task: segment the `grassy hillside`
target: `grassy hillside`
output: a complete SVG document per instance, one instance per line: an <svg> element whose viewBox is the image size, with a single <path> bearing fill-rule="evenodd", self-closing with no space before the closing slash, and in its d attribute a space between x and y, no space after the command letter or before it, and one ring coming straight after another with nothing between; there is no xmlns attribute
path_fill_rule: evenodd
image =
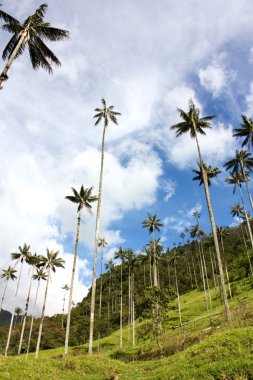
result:
<svg viewBox="0 0 253 380"><path fill-rule="evenodd" d="M34 357L34 353L30 354L27 361L24 356L18 357L0 357L0 379L71 379L92 379L96 380L101 379L172 379L176 380L205 379L236 380L253 379L253 290L250 282L237 281L234 285L234 300L230 303L233 308L233 323L228 326L225 322L223 314L219 314L206 318L207 313L204 308L203 301L203 293L197 290L181 296L183 321L195 321L180 328L172 329L179 323L174 300L169 306L167 322L163 332L159 339L159 347L156 341L150 340L149 331L149 321L141 318L136 325L136 347L131 347L131 332L125 326L124 330L123 349L119 351L119 331L115 332L108 337L101 339L98 353L98 343L96 342L93 356L87 355L87 345L71 348L69 355L64 357L62 348L41 352L38 362ZM215 298L213 293L214 300L212 314L219 313L222 309L219 298Z"/></svg>

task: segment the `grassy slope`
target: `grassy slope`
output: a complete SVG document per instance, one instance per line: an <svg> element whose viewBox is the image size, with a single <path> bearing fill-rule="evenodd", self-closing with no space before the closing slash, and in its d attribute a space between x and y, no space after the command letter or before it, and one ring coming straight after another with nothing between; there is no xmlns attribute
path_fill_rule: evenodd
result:
<svg viewBox="0 0 253 380"><path fill-rule="evenodd" d="M37 379L50 380L67 379L72 380L83 379L88 380L117 379L117 373L120 379L173 379L178 380L207 379L253 379L253 328L248 319L244 326L240 321L242 314L237 318L238 312L234 314L235 323L228 328L223 325L218 329L216 325L221 323L220 317L212 318L212 327L210 328L208 319L185 327L183 333L178 329L173 331L170 327L177 324L177 311L172 303L168 316L167 332L161 340L164 350L172 355L162 358L147 360L126 362L112 358L134 359L140 352L148 354L157 352L157 346L155 342L145 341L145 336L138 340L138 346L134 349L129 346L127 328L124 329L124 347L123 351L118 351L119 332L116 332L109 337L102 339L100 345L100 353L89 356L85 353L85 349L81 347L72 349L67 357L62 357L63 348L41 352L38 362L34 358L34 354L30 354L27 362L24 357L0 357L0 379ZM182 304L183 320L191 320L206 314L203 302L203 294L195 291L182 297ZM235 306L242 300L247 303L252 303L253 293L250 284L238 283L234 290L235 296L231 304ZM213 312L219 311L221 307L218 298L213 304ZM137 330L141 331L145 321L139 323ZM241 313L247 313L247 308L241 307ZM190 346L185 349L185 344ZM216 293L213 291L213 299Z"/></svg>

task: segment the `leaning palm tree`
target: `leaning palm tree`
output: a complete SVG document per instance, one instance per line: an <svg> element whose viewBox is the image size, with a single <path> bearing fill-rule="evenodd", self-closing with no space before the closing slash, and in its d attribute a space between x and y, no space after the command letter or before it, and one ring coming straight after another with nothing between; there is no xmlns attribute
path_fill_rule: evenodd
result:
<svg viewBox="0 0 253 380"><path fill-rule="evenodd" d="M242 219L241 217L243 214L243 207L240 206L240 204L233 204L235 205L231 206L231 210L230 212L233 217L237 217L239 220L240 225L241 229L242 238L245 248L249 264L251 275L253 278L253 270L250 257L249 254L247 245L243 229Z"/></svg>
<svg viewBox="0 0 253 380"><path fill-rule="evenodd" d="M47 275L44 269L45 268L41 268L36 270L38 272L34 275L33 276L33 280L37 280L38 281L35 298L33 307L32 316L29 333L27 348L26 355L26 361L28 356L28 355L30 347L31 338L32 334L33 324L35 313L37 302L38 293L40 285L40 281L42 280L46 280L47 279Z"/></svg>
<svg viewBox="0 0 253 380"><path fill-rule="evenodd" d="M76 239L72 273L70 287L69 299L68 310L66 330L65 345L65 349L64 353L67 354L68 352L68 346L69 336L70 324L71 314L72 302L74 282L76 269L76 265L78 252L79 234L81 218L81 213L83 208L86 208L90 213L92 208L91 203L95 202L98 198L92 194L93 187L87 188L85 190L82 184L79 194L77 190L72 187L73 195L64 197L65 198L78 205L77 212L78 212L77 223Z"/></svg>
<svg viewBox="0 0 253 380"><path fill-rule="evenodd" d="M121 260L120 273L120 278L121 276L120 283L120 349L122 348L123 336L123 302L122 295L123 297L122 290L122 281L123 267L126 256L126 254L125 250L120 247L118 251L115 253L114 258L115 259L119 259Z"/></svg>
<svg viewBox="0 0 253 380"><path fill-rule="evenodd" d="M176 130L176 136L178 137L185 133L189 132L191 137L195 139L197 147L199 159L200 167L202 171L204 185L206 198L210 220L213 236L218 265L221 282L224 306L227 320L229 321L231 320L231 316L227 297L223 270L220 251L217 234L212 205L210 195L208 184L208 180L205 169L203 161L198 138L198 134L206 135L204 128L211 128L210 122L214 117L213 115L207 116L200 118L199 115L200 111L194 104L192 100L190 100L188 113L182 110L183 109L178 109L180 115L183 121L170 127L171 129Z"/></svg>
<svg viewBox="0 0 253 380"><path fill-rule="evenodd" d="M225 180L228 184L230 184L234 185L233 192L234 194L235 192L237 187L238 187L240 194L244 215L247 225L249 235L252 249L253 247L253 237L251 228L247 211L246 212L245 204L243 196L241 187L241 183L242 183L245 181L241 173L237 172L232 172L234 173L229 173L230 175L230 177ZM247 174L248 173L244 174L247 175Z"/></svg>
<svg viewBox="0 0 253 380"><path fill-rule="evenodd" d="M47 272L47 282L45 291L43 304L40 323L38 336L37 340L36 351L35 357L38 358L39 351L42 332L43 324L45 313L45 309L47 297L49 282L49 281L51 277L51 271L55 272L57 267L65 268L64 267L64 260L58 257L59 251L50 251L47 248L47 252L46 256L41 256L39 266L44 268Z"/></svg>
<svg viewBox="0 0 253 380"><path fill-rule="evenodd" d="M244 150L240 151L236 150L236 154L234 159L231 160L224 164L224 167L228 170L232 169L232 173L237 172L241 172L243 178L245 183L252 210L253 210L253 202L249 187L248 181L248 177L247 173L252 171L253 169L253 158L251 155L251 153Z"/></svg>
<svg viewBox="0 0 253 380"><path fill-rule="evenodd" d="M19 246L19 252L11 253L12 260L16 260L16 265L20 262L21 264L16 290L14 297L13 307L12 311L12 315L10 323L5 352L5 356L7 356L8 351L10 342L13 324L15 311L16 304L18 293L21 276L24 262L28 262L27 261L31 255L30 250L30 245L29 247L26 243L22 246L24 247Z"/></svg>
<svg viewBox="0 0 253 380"><path fill-rule="evenodd" d="M15 274L17 272L13 267L9 266L6 270L2 270L3 273L2 273L0 277L4 279L5 281L5 286L2 298L1 299L0 311L1 313L3 303L4 301L7 288L8 283L10 279L13 280L15 280L17 278Z"/></svg>
<svg viewBox="0 0 253 380"><path fill-rule="evenodd" d="M27 296L25 310L23 316L22 326L19 345L18 351L18 355L20 355L22 347L24 332L25 331L26 319L28 311L30 296L31 289L33 277L35 266L39 264L40 258L41 257L36 254L32 255L30 255L30 256L27 260L27 264L31 266L32 271L31 276L30 283Z"/></svg>
<svg viewBox="0 0 253 380"><path fill-rule="evenodd" d="M241 116L243 121L240 127L241 128L235 129L235 134L234 132L233 136L238 137L243 137L244 139L241 146L243 148L246 144L248 147L249 152L250 150L253 145L253 120L245 115L242 114Z"/></svg>
<svg viewBox="0 0 253 380"><path fill-rule="evenodd" d="M65 306L66 296L66 292L70 290L69 286L67 285L69 284L66 284L60 289L64 290L63 299L62 315L62 330L64 330L64 316Z"/></svg>
<svg viewBox="0 0 253 380"><path fill-rule="evenodd" d="M44 20L47 8L47 4L42 4L36 10L33 15L29 16L22 24L16 19L10 16L6 16L5 12L0 12L0 17L7 23L2 26L2 28L13 35L3 51L2 58L8 60L0 76L0 87L4 80L8 79L7 73L14 60L20 56L25 50L26 46L28 48L32 65L35 70L41 67L51 74L52 72L52 64L59 66L61 65L60 61L50 49L44 43L45 40L52 41L58 41L69 37L69 32L65 30L52 27L49 23Z"/></svg>
<svg viewBox="0 0 253 380"><path fill-rule="evenodd" d="M91 302L90 319L90 326L89 347L88 351L90 355L92 353L93 343L94 319L95 307L96 285L97 258L98 254L99 233L100 217L101 202L102 194L103 170L104 164L104 157L105 137L105 133L110 121L114 124L118 125L117 116L122 114L114 111L114 106L107 107L106 101L102 97L102 102L103 108L96 108L94 117L96 120L95 125L99 124L102 119L104 123L102 138L101 155L100 175L99 182L98 199L96 219L95 235L94 254L94 260L92 280Z"/></svg>

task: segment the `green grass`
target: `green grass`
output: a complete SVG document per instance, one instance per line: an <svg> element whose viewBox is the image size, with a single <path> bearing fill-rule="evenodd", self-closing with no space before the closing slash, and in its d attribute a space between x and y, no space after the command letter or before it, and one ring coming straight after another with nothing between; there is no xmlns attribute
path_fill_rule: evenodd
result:
<svg viewBox="0 0 253 380"><path fill-rule="evenodd" d="M100 341L100 353L97 352L97 341L94 346L94 354L91 356L87 354L87 346L71 348L68 356L63 357L63 348L40 352L39 359L35 360L34 353L29 354L27 362L24 356L16 357L0 357L0 379L23 380L29 379L36 380L57 380L62 379L75 380L79 379L92 380L140 379L199 380L253 380L253 308L244 306L253 302L253 291L250 283L239 282L234 285L234 298L230 303L232 307L243 305L233 312L233 323L228 327L224 322L224 316L213 317L211 321L207 318L185 326L182 331L178 329L174 330L170 327L178 325L178 319L175 301L171 304L168 313L168 320L165 327L165 333L160 339L162 350L158 349L157 343L146 338L144 328L147 321L141 321L137 323L136 328L138 336L144 331L135 348L131 347L131 343L128 339L129 333L127 327L124 328L123 341L123 349L119 351L119 330ZM183 321L187 321L206 316L206 312L202 292L194 291L181 297ZM212 290L213 306L212 313L223 311L218 297L215 298L215 290Z"/></svg>

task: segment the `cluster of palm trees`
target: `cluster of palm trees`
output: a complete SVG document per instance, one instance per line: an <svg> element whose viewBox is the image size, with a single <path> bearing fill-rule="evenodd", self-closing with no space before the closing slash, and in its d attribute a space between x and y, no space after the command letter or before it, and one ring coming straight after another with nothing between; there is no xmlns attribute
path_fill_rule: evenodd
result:
<svg viewBox="0 0 253 380"><path fill-rule="evenodd" d="M52 272L55 272L57 267L64 268L64 261L58 256L60 252L47 249L45 257L44 255L31 254L30 250L30 246L25 243L23 246L19 246L19 251L11 254L11 258L16 261L14 267L9 266L7 269L2 271L1 279L2 277L5 282L4 290L1 302L1 310L5 299L6 291L9 280L13 280L17 279L17 284L14 296L11 318L5 351L5 356L7 356L11 339L15 315L20 315L23 310L16 306L18 295L20 282L24 265L25 263L29 265L31 269L31 274L28 289L25 307L22 317L21 324L22 325L18 349L18 356L22 352L24 341L24 335L30 300L31 295L32 285L35 280L37 281L36 293L34 301L28 341L25 349L28 355L29 351L37 302L38 296L38 292L41 280L47 280L46 285L43 303L40 320L38 338L37 336L36 358L38 358L44 318L49 284L51 278ZM19 272L15 268L19 266ZM18 272L18 278L16 275Z"/></svg>

